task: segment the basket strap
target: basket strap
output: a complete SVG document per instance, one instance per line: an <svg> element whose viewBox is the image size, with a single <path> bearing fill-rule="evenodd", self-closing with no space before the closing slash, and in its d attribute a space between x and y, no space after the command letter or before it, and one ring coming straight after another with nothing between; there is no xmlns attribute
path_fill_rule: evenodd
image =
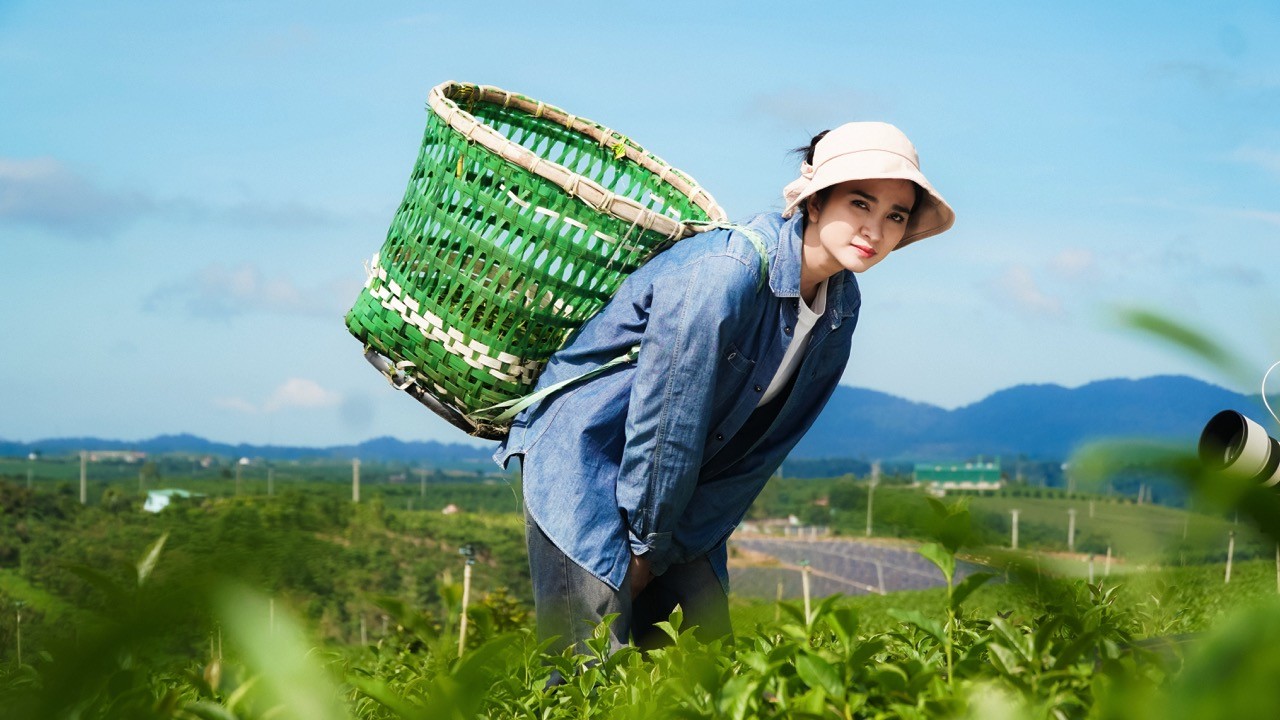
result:
<svg viewBox="0 0 1280 720"><path fill-rule="evenodd" d="M490 421L495 424L504 424L510 421L523 410L546 397L566 387L600 374L616 366L626 362L633 362L638 356L640 348L637 344L625 354L615 358L598 367L577 376L572 377L527 395L490 406L476 411L475 415L484 415L497 410L504 410Z"/></svg>
<svg viewBox="0 0 1280 720"><path fill-rule="evenodd" d="M625 354L611 360L598 367L577 376L572 377L527 395L477 410L474 415L482 416L501 409L503 412L490 420L493 424L501 425L509 422L522 411L530 406L570 385L589 379L625 362L634 362L639 354L640 346L636 345ZM708 221L704 222L685 222L700 231L719 229L741 232L751 243L759 255L760 265L760 278L757 286L757 290L763 287L769 272L769 261L767 247L762 237L756 229L744 225L725 222Z"/></svg>
<svg viewBox="0 0 1280 720"><path fill-rule="evenodd" d="M696 229L700 232L715 229L721 229L731 231L737 231L743 234L754 247L758 254L760 265L760 276L757 286L757 292L765 285L769 270L769 257L767 247L762 237L757 230L746 225L721 221L686 221L685 225Z"/></svg>

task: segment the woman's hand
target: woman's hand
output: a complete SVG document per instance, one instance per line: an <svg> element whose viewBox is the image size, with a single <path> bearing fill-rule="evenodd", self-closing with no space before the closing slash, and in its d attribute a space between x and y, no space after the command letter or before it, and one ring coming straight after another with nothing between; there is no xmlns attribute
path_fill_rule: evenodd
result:
<svg viewBox="0 0 1280 720"><path fill-rule="evenodd" d="M628 574L631 581L631 595L633 600L639 595L654 577L651 571L649 559L644 556L639 556L632 554L630 562Z"/></svg>

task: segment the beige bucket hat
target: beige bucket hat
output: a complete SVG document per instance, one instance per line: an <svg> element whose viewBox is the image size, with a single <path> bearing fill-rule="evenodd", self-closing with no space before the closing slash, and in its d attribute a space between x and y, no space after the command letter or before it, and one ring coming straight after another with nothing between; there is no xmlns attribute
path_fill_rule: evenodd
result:
<svg viewBox="0 0 1280 720"><path fill-rule="evenodd" d="M842 125L828 132L816 145L812 164L802 163L801 176L784 188L784 217L791 217L806 198L826 188L851 180L896 178L912 181L923 190L919 203L910 215L904 237L895 249L900 249L918 240L941 233L953 226L956 214L920 171L918 155L913 145L903 132L891 124L879 122L855 122Z"/></svg>

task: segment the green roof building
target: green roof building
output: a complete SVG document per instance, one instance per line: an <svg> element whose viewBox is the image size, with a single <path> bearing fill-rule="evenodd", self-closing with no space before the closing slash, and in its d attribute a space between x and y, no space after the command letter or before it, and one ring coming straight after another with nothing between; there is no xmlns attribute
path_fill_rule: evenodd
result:
<svg viewBox="0 0 1280 720"><path fill-rule="evenodd" d="M944 495L949 491L975 491L998 490L1004 487L999 460L984 462L981 458L975 462L951 463L917 463L914 468L913 479L916 485L925 487L937 495Z"/></svg>

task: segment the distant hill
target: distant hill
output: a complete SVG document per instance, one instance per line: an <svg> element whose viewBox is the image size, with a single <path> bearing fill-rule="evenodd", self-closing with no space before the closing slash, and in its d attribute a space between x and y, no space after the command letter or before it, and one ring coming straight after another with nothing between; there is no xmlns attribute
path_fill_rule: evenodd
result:
<svg viewBox="0 0 1280 720"><path fill-rule="evenodd" d="M191 434L163 435L140 441L124 441L93 438L67 438L43 440L31 443L19 443L0 440L0 456L22 456L37 450L46 455L75 453L84 450L132 450L155 454L180 453L229 457L245 457L269 460L343 459L359 458L370 461L426 462L442 465L487 462L492 453L492 447L479 447L462 443L442 443L435 441L404 441L389 437L375 438L358 444L318 448L312 447L266 446L216 443Z"/></svg>
<svg viewBox="0 0 1280 720"><path fill-rule="evenodd" d="M1100 438L1135 437L1196 441L1207 419L1222 409L1235 409L1261 422L1266 415L1257 397L1245 396L1186 376L1158 376L1136 380L1118 379L1098 381L1073 389L1051 384L1017 386L996 392L980 402L950 411L867 390L840 386L814 426L793 452L791 458L854 457L889 460L965 459L978 455L1026 456L1035 459L1064 459L1083 442Z"/></svg>
<svg viewBox="0 0 1280 720"><path fill-rule="evenodd" d="M1063 460L1081 443L1093 439L1123 436L1195 441L1207 420L1220 409L1236 409L1261 422L1266 417L1258 398L1242 395L1186 376L1159 376L1136 380L1102 380L1073 389L1051 384L1017 386L996 392L978 403L950 410L866 389L840 386L818 420L790 456L792 461L831 458L879 459L890 462L967 459L978 455ZM23 456L34 449L50 455L90 450L137 450L149 453L184 453L277 460L354 458L372 461L428 462L433 464L482 463L488 460L493 445L477 446L462 443L408 442L385 436L357 444L322 448L220 444L185 433L132 442L91 438L50 439L32 443L0 442L0 456Z"/></svg>

